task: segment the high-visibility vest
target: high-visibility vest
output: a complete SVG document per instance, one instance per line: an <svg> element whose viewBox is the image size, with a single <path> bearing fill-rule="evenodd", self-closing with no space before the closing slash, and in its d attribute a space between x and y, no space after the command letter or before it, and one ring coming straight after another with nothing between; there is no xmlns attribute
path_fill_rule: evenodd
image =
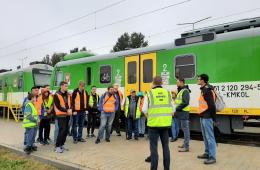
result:
<svg viewBox="0 0 260 170"><path fill-rule="evenodd" d="M105 96L103 99L102 103L103 111L108 113L112 113L116 111L116 99L114 95L113 95L109 97L106 93Z"/></svg>
<svg viewBox="0 0 260 170"><path fill-rule="evenodd" d="M42 97L41 96L37 96L33 104L34 104L35 107L39 116L40 115L42 114L42 110L43 104Z"/></svg>
<svg viewBox="0 0 260 170"><path fill-rule="evenodd" d="M43 102L44 109L45 113L44 111L44 116L47 116L46 110L47 108L50 109L53 104L53 96L49 95L47 103L44 98L43 100L42 98Z"/></svg>
<svg viewBox="0 0 260 170"><path fill-rule="evenodd" d="M92 94L91 94L89 98L89 106L92 107L94 106L94 98ZM98 106L99 100L99 96L100 95L96 94L97 99L96 103L97 101L97 108Z"/></svg>
<svg viewBox="0 0 260 170"><path fill-rule="evenodd" d="M81 104L80 99L80 94L81 93L77 92L74 103L75 105L75 110L78 111L80 110L80 102ZM86 109L87 100L87 96L85 90L83 90L84 102L84 109Z"/></svg>
<svg viewBox="0 0 260 170"><path fill-rule="evenodd" d="M141 98L140 100L137 96L138 99L136 108L135 113L135 119L139 119L141 117L141 113L140 108ZM126 98L125 108L125 111L124 112L126 117L128 117L129 113L129 108L130 102L129 98L132 98L130 97L132 96Z"/></svg>
<svg viewBox="0 0 260 170"><path fill-rule="evenodd" d="M183 99L183 94L185 90L189 91L187 90L189 89L182 89L177 95L177 96L175 100L176 109L181 103L182 105ZM188 112L192 109L191 108L190 105L187 106L181 110Z"/></svg>
<svg viewBox="0 0 260 170"><path fill-rule="evenodd" d="M172 106L172 97L170 92L165 89L161 88L156 88L154 89L153 89L147 94L149 102L148 115L147 122L147 126L150 127L170 127L172 123L172 111L173 113Z"/></svg>
<svg viewBox="0 0 260 170"><path fill-rule="evenodd" d="M199 99L199 114L207 110L208 109L208 105L204 98L203 94L201 92ZM215 95L213 91L211 90L214 100L215 102Z"/></svg>
<svg viewBox="0 0 260 170"><path fill-rule="evenodd" d="M56 93L57 96L60 102L60 106L64 108L66 108L66 106L65 102L63 98L60 94ZM67 112L60 111L56 106L54 102L54 108L56 115L67 115ZM69 110L71 106L70 96L68 95L67 95Z"/></svg>
<svg viewBox="0 0 260 170"><path fill-rule="evenodd" d="M34 116L32 117L38 121L38 114L36 109L32 102L27 102L25 107L28 107L28 105L31 109L32 113L24 116L22 126L25 128L30 128L35 127L37 126L37 122L33 122L28 119L29 116Z"/></svg>
<svg viewBox="0 0 260 170"><path fill-rule="evenodd" d="M121 110L125 109L123 108L124 106L123 99L123 95L121 91L119 89L118 92L119 97L120 101L120 104L119 102Z"/></svg>

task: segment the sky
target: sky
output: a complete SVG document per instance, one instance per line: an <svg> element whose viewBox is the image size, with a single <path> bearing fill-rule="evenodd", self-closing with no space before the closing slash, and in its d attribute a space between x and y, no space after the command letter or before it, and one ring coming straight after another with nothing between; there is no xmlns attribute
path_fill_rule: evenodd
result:
<svg viewBox="0 0 260 170"><path fill-rule="evenodd" d="M200 28L247 18L260 17L260 0L160 0L80 0L0 0L0 19L1 23L0 28L0 69L15 69L19 65L28 66L29 62L42 60L42 58L48 54L63 52L69 53L69 50L76 47L81 48L84 46L88 49L97 54L104 54L109 53L119 36L126 32L140 32L144 34L150 45L157 45L174 41L174 39L179 38L181 33L191 30L192 26L180 26L179 23L193 22L208 17L212 17L194 26ZM94 14L82 18L70 24L63 24L90 13ZM100 11L94 12L112 4L118 4ZM160 8L160 10L144 15L140 15ZM46 32L45 31L60 25L64 25ZM79 33L77 36L69 36ZM163 8L171 5L171 7ZM180 3L179 5L172 5Z"/></svg>

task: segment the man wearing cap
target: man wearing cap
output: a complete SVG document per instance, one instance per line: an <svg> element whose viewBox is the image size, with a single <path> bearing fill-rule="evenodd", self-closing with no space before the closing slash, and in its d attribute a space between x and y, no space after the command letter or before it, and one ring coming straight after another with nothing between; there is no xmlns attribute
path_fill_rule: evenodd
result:
<svg viewBox="0 0 260 170"><path fill-rule="evenodd" d="M135 88L130 90L130 94L131 95L127 96L125 104L125 114L127 121L127 140L133 139L132 138L132 133L134 129L134 136L135 140L138 140L139 133L138 128L138 123L141 115L140 108L140 102L139 98L136 94Z"/></svg>

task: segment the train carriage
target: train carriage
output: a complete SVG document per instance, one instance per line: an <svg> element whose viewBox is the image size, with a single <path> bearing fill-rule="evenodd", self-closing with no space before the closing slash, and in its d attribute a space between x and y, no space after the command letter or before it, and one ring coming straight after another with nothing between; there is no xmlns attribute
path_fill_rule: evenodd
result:
<svg viewBox="0 0 260 170"><path fill-rule="evenodd" d="M217 119L220 123L220 129L222 133L230 134L235 129L239 129L243 128L243 116L260 117L260 105L259 101L260 95L260 21L258 18L220 25L182 34L181 38L175 40L174 42L157 46L130 50L102 55L92 55L82 52L68 55L66 61L59 62L55 67L52 77L51 84L53 89L57 90L60 82L66 80L69 84L69 89L72 90L77 87L77 83L81 79L85 81L89 92L91 85L96 85L99 94L104 93L107 86L116 83L120 84L121 88L125 95L130 94L130 89L134 88L137 91L146 91L150 89L152 80L155 75L161 75L163 79L164 87L170 90L176 89L176 77L184 77L191 90L191 130L200 130L198 110L198 100L200 92L199 87L196 83L198 74L207 73L210 78L210 82L223 97L227 107L221 112L217 113Z"/></svg>
<svg viewBox="0 0 260 170"><path fill-rule="evenodd" d="M9 104L14 105L18 105L22 106L23 100L31 90L31 87L36 86L40 87L47 84L50 84L50 80L53 67L50 66L45 64L33 64L28 67L12 71L4 72L5 73L0 73L0 102L6 102Z"/></svg>

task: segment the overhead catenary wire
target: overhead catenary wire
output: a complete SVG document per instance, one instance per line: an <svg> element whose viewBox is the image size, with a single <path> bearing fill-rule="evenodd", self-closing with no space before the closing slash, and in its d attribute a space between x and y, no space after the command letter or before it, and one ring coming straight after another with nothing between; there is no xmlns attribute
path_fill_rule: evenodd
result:
<svg viewBox="0 0 260 170"><path fill-rule="evenodd" d="M104 7L94 11L81 16L70 20L63 23L49 28L45 30L32 35L28 37L17 41L9 44L5 46L0 47L0 50L8 48L29 40L34 38L45 34L49 32L53 31L70 24L76 22L92 15L95 15L96 18L96 14L103 11L120 4L128 0L121 0L114 3L108 5Z"/></svg>
<svg viewBox="0 0 260 170"><path fill-rule="evenodd" d="M131 20L137 18L154 13L167 9L172 7L186 3L192 1L190 0L186 0L176 3L152 10L148 11L135 15L119 20L116 21L108 24L106 24L92 28L76 33L72 34L62 37L52 40L36 45L31 47L15 51L16 52L9 53L5 55L0 56L0 57L4 57L19 53L21 52L30 50L36 48L51 44L59 41L63 40L80 35L97 30L101 29L114 25Z"/></svg>

